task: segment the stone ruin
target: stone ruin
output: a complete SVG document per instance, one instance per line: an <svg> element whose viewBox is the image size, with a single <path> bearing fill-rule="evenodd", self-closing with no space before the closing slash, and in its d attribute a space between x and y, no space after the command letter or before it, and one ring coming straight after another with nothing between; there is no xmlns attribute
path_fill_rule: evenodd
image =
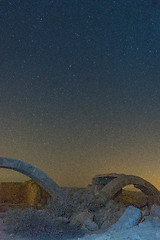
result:
<svg viewBox="0 0 160 240"><path fill-rule="evenodd" d="M14 170L22 173L31 178L33 180L26 182L28 183L23 183L23 187L19 185L21 189L27 185L26 192L24 193L25 199L29 203L33 205L39 205L43 206L47 201L46 199L58 197L62 202L66 200L64 198L65 193L64 189L58 186L49 176L39 169L25 162L19 160L6 158L0 158L0 168L6 168ZM90 191L94 192L94 196L100 199L104 199L105 202L112 200L116 200L122 198L122 188L128 185L133 184L135 188L140 189L145 195L152 196L160 196L158 189L153 186L152 184L140 177L132 175L111 173L107 174L96 175L92 180L92 184L89 189L93 189ZM3 196L3 191L6 191L4 187L5 183L1 183L0 187ZM12 186L12 193L14 188L14 183L10 183ZM15 189L16 193L21 192L25 191L16 191ZM7 187L7 182L6 185ZM11 200L11 195L10 198Z"/></svg>
<svg viewBox="0 0 160 240"><path fill-rule="evenodd" d="M114 199L122 193L122 188L128 185L129 185L133 184L135 188L140 189L144 194L152 196L157 195L159 195L159 192L157 188L152 185L152 184L140 177L139 176L122 174L112 173L108 173L110 174L103 174L97 175L92 179L92 183L95 187L95 191L97 191L97 193L104 192L102 193L106 193L106 197L109 201L109 199Z"/></svg>
<svg viewBox="0 0 160 240"><path fill-rule="evenodd" d="M32 179L23 183L0 183L0 196L2 201L14 201L11 203L19 205L20 201L32 206L36 209L29 208L28 213L31 217L28 219L32 219L33 213L37 216L37 221L44 221L44 225L46 224L46 220L49 216L49 222L53 220L54 224L51 226L69 226L74 228L72 229L78 229L85 233L99 231L106 231L113 227L117 226L121 228L128 225L128 219L132 219L134 221L133 225L141 223L141 214L143 210L143 216L149 216L152 209L148 207L148 199L136 206L132 203L126 204L123 200L123 188L128 185L133 185L135 188L140 189L143 195L160 199L160 195L158 190L152 184L140 177L132 175L112 173L96 175L96 176L92 178L92 184L85 188L60 187L42 171L27 163L14 159L0 158L0 167L14 170L23 173ZM8 226L13 225L12 223L15 218L15 214L9 216L9 222ZM23 210L21 213L21 218L24 219ZM127 214L126 221L123 220ZM38 225L36 224L34 231ZM27 237L28 235L28 228L27 230ZM24 220L20 222L26 222Z"/></svg>

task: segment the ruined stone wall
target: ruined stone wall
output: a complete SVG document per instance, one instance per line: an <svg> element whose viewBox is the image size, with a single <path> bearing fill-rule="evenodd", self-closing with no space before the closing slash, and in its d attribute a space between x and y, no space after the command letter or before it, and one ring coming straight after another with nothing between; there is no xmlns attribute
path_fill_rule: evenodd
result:
<svg viewBox="0 0 160 240"><path fill-rule="evenodd" d="M30 180L25 182L26 194L26 200L29 205L32 205L38 207L44 206L47 202L47 201L50 197L50 196L42 187L32 180Z"/></svg>
<svg viewBox="0 0 160 240"><path fill-rule="evenodd" d="M32 180L30 180L23 183L19 182L8 182L0 183L0 201L1 203L16 204L26 203L33 206L38 207L40 207L46 205L47 201L50 197L50 195L41 187L35 182Z"/></svg>
<svg viewBox="0 0 160 240"><path fill-rule="evenodd" d="M8 203L15 204L26 203L26 189L24 187L23 183L11 182L2 182L4 183L0 183L0 197L1 203Z"/></svg>

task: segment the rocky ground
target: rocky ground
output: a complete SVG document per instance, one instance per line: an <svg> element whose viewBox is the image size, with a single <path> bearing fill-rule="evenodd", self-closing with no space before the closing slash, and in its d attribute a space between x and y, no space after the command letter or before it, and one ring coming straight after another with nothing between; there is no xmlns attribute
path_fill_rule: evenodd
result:
<svg viewBox="0 0 160 240"><path fill-rule="evenodd" d="M159 226L154 225L155 223L156 222L149 221L145 223L144 223L139 226L132 227L132 228L121 231L113 231L108 233L94 234L86 236L82 238L78 238L78 240L160 240L160 224L159 220L156 224Z"/></svg>
<svg viewBox="0 0 160 240"><path fill-rule="evenodd" d="M7 214L3 213L0 213L0 239L3 240L28 240L28 238L22 238L20 235L19 237L15 235L11 234L10 234L5 231L6 227L4 223L5 215Z"/></svg>
<svg viewBox="0 0 160 240"><path fill-rule="evenodd" d="M55 201L50 203L42 209L37 210L32 208L22 208L11 209L11 207L5 209L1 208L0 219L0 239L5 240L45 240L67 240L71 239L78 240L110 240L108 239L117 240L125 239L136 240L150 240L148 239L160 240L160 210L159 199L148 198L140 192L135 192L123 191L123 195L107 202L105 200L105 196L101 195L97 195L90 189L72 189L66 188L66 196L65 203L61 204Z"/></svg>
<svg viewBox="0 0 160 240"><path fill-rule="evenodd" d="M145 221L140 223L139 225L133 226L129 228L118 230L114 229L107 231L98 231L93 233L87 234L81 238L77 236L73 236L72 240L124 240L152 240L150 239L159 240L160 238L160 219L157 213L160 213L159 205L158 208L154 206L152 209L152 214L148 216L145 216ZM31 240L35 239L35 238L27 237L22 237L17 235L7 234L4 232L5 226L3 223L4 214L0 214L0 227L1 225L0 234L0 239L3 240ZM54 239L49 237L42 238L36 238L37 240L49 240ZM68 238L62 236L58 239L63 239L67 240ZM134 211L137 209L133 209ZM123 223L124 225L124 221L123 219Z"/></svg>

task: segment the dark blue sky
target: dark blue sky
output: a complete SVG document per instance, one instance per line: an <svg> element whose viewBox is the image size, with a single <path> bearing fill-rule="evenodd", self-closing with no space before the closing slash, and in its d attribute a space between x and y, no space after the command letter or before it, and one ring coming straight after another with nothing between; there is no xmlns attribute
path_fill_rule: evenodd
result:
<svg viewBox="0 0 160 240"><path fill-rule="evenodd" d="M160 49L160 2L156 0L48 0L12 0L0 0L0 98L1 144L0 148L1 156L12 157L29 162L45 171L59 183L78 185L88 184L89 179L97 173L112 172L121 172L140 175L160 186L158 180L160 149ZM19 179L20 175L13 175L8 171L8 180ZM2 172L2 180L6 180L6 174Z"/></svg>

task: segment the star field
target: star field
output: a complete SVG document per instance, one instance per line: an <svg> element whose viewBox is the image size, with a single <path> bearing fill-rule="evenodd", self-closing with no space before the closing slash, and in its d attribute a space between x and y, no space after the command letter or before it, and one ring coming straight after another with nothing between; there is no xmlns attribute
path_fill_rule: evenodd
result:
<svg viewBox="0 0 160 240"><path fill-rule="evenodd" d="M158 0L75 0L37 0L33 1L11 0L0 0L0 7L0 133L0 148L1 156L15 158L28 162L43 170L60 185L73 185L80 186L87 185L93 176L100 173L117 172L139 175L160 188L159 167L160 147L160 37L160 5ZM5 169L1 169L1 181L17 181L25 179L24 175Z"/></svg>

